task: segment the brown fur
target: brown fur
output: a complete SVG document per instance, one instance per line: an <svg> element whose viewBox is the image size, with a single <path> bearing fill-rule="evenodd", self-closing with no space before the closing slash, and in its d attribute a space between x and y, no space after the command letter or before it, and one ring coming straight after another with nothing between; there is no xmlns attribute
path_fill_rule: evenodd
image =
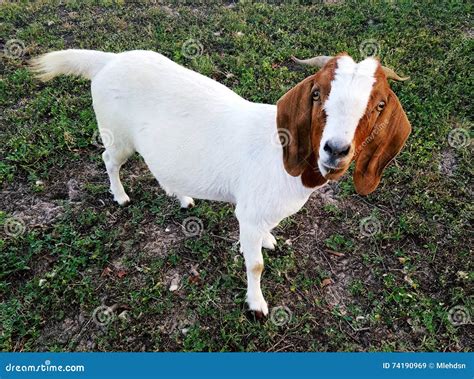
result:
<svg viewBox="0 0 474 379"><path fill-rule="evenodd" d="M356 162L353 178L356 191L362 195L366 195L374 191L379 184L384 169L403 147L411 131L411 127L406 115L397 97L390 87L381 67L379 66L376 72L376 81L368 105L366 113L361 120L357 128L355 137L356 151L353 158ZM379 113L376 108L381 99L386 102L385 108Z"/></svg>
<svg viewBox="0 0 474 379"><path fill-rule="evenodd" d="M338 180L346 171L354 159L356 163L353 179L357 192L362 195L366 195L374 191L379 184L383 170L402 148L411 131L411 127L398 99L390 87L381 66L376 71L376 79L366 111L357 128L351 150L352 158L348 157L347 164L323 177L319 171L317 164L319 145L326 120L326 116L323 105L329 94L337 63L337 58L344 53L330 60L324 67L315 74L305 79L285 94L277 103L277 127L286 143L283 147L283 159L285 168L290 175L295 176L301 175L303 185L310 188L322 185L329 180ZM312 101L312 94L317 87L320 91L321 97L319 101ZM381 113L377 111L377 105L382 100L387 103Z"/></svg>
<svg viewBox="0 0 474 379"><path fill-rule="evenodd" d="M313 75L305 79L285 94L277 103L277 130L286 132L290 137L283 149L283 158L285 168L290 175L295 176L302 175L302 181L305 186L310 187L320 186L328 181L320 173L317 165L319 145L325 123L326 114L323 109L324 102L329 95L336 65L336 57L327 63L324 68ZM315 89L319 89L321 96L320 101L313 102L313 93Z"/></svg>
<svg viewBox="0 0 474 379"><path fill-rule="evenodd" d="M263 272L264 266L262 263L256 263L252 268L252 272L257 275L261 274Z"/></svg>

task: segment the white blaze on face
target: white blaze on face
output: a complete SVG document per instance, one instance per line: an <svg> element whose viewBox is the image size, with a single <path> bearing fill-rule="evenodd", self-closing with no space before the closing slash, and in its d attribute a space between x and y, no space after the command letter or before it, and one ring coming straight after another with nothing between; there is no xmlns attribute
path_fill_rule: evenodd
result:
<svg viewBox="0 0 474 379"><path fill-rule="evenodd" d="M322 174L325 175L327 172L324 167L335 167L337 160L325 151L324 147L326 143L335 146L351 146L356 129L360 120L365 113L375 79L374 75L379 62L372 58L368 58L356 64L350 56L342 56L338 58L334 78L331 84L331 90L327 100L324 105L325 112L327 117L320 144L318 165Z"/></svg>

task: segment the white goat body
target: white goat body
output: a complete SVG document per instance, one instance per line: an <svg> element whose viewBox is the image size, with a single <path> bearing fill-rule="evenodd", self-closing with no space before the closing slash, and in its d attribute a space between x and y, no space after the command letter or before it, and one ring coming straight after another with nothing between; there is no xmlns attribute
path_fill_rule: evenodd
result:
<svg viewBox="0 0 474 379"><path fill-rule="evenodd" d="M247 299L251 310L268 314L268 308L260 288L260 279L263 268L262 245L272 249L276 241L270 232L284 218L298 211L304 204L315 189L303 186L301 178L290 176L284 168L282 147L278 138L276 121L277 109L275 105L253 103L245 100L222 84L177 64L160 54L148 51L131 51L118 54L84 50L66 50L46 54L36 59L32 66L43 80L48 80L59 74L76 74L92 80L91 89L98 126L106 149L103 155L115 200L121 204L130 201L119 179L119 168L135 151L140 154L164 190L177 196L183 206L192 205L194 198L231 202L236 204L235 212L240 225L240 241L246 262L248 281Z"/></svg>

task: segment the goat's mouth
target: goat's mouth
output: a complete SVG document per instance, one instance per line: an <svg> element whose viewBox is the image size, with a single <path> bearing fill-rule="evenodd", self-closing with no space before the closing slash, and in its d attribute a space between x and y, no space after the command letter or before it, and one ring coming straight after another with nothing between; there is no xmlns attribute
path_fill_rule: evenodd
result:
<svg viewBox="0 0 474 379"><path fill-rule="evenodd" d="M322 176L329 180L336 180L338 179L344 174L348 167L348 165L344 163L345 164L340 164L336 166L334 166L318 161L318 166L320 173L321 171Z"/></svg>
<svg viewBox="0 0 474 379"><path fill-rule="evenodd" d="M346 172L350 165L352 160L353 154L353 148L351 145L350 151L344 156L334 156L334 154L330 154L323 149L319 151L319 156L317 162L318 168L322 176L328 180L337 180Z"/></svg>

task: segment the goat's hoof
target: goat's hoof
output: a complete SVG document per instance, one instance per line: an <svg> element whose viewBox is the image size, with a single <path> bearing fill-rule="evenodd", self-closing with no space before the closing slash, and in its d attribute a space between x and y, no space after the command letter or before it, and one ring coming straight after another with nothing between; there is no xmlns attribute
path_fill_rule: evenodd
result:
<svg viewBox="0 0 474 379"><path fill-rule="evenodd" d="M179 198L180 204L182 209L190 209L194 207L195 205L194 199L190 197L186 196L184 196Z"/></svg>
<svg viewBox="0 0 474 379"><path fill-rule="evenodd" d="M249 306L249 310L253 312L254 312L256 317L262 317L267 316L269 312L267 303L266 302L262 296L260 299L252 300L247 300Z"/></svg>
<svg viewBox="0 0 474 379"><path fill-rule="evenodd" d="M195 206L194 204L190 204L185 207L181 206L180 209L180 211L185 212L190 209L194 208Z"/></svg>
<svg viewBox="0 0 474 379"><path fill-rule="evenodd" d="M126 195L115 197L114 196L114 200L121 206L125 206L129 204L130 203L130 199L128 195L124 194Z"/></svg>
<svg viewBox="0 0 474 379"><path fill-rule="evenodd" d="M266 315L261 311L254 311L254 313L256 320L260 320L258 321L264 320L266 319Z"/></svg>
<svg viewBox="0 0 474 379"><path fill-rule="evenodd" d="M262 311L255 311L249 310L247 313L247 317L252 321L256 321L261 322L265 321L267 317L266 316Z"/></svg>

